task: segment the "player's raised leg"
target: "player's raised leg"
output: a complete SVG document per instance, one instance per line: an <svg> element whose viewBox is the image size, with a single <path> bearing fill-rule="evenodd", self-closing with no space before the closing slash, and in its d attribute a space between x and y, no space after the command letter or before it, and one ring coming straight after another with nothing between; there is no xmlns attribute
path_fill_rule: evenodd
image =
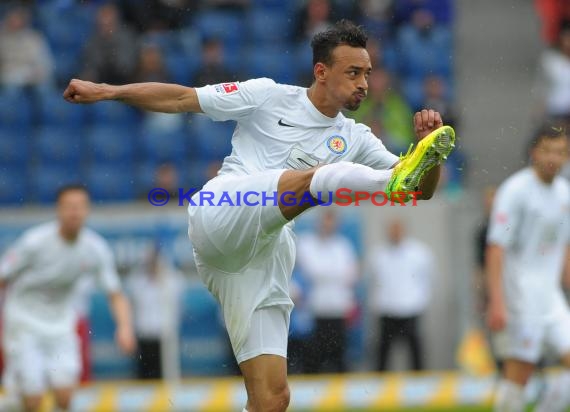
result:
<svg viewBox="0 0 570 412"><path fill-rule="evenodd" d="M286 358L281 356L264 354L241 363L240 368L242 372L248 396L248 402L246 408L247 412L281 412L286 410L289 404L290 396L287 380L287 367Z"/></svg>
<svg viewBox="0 0 570 412"><path fill-rule="evenodd" d="M339 200L336 196L338 189L346 189L342 193L344 203L348 195L353 201L357 192L371 194L384 191L391 200L392 195L396 195L398 200L406 202L413 198L412 193L417 193L417 199L430 199L435 190L439 176L439 166L447 157L454 147L455 134L452 128L448 126L444 126L435 130L423 138L418 144L414 151L404 156L394 169L384 170L376 170L364 165L347 162L334 163L303 171L293 170L288 170L283 173L278 183L279 205L284 217L290 220L317 203L305 198L309 192L319 203Z"/></svg>

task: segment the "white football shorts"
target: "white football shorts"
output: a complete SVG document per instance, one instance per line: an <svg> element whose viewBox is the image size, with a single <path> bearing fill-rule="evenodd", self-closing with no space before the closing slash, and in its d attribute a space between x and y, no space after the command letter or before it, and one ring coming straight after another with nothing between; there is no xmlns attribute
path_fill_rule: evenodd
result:
<svg viewBox="0 0 570 412"><path fill-rule="evenodd" d="M36 395L43 394L47 389L69 388L74 387L78 384L81 368L79 337L74 333L64 334L57 336L44 336L22 330L3 337L5 366L3 378L3 384L8 393L22 395Z"/></svg>
<svg viewBox="0 0 570 412"><path fill-rule="evenodd" d="M537 363L543 354L545 349L553 349L558 356L560 356L570 353L570 312L566 309L547 320L529 320L513 318L508 318L506 329L493 335L493 342L498 358L505 359L511 358L532 363Z"/></svg>
<svg viewBox="0 0 570 412"><path fill-rule="evenodd" d="M278 181L284 170L274 170L254 175L238 176L219 176L207 183L201 191L213 197L214 205L200 201L200 193L192 197L197 206L189 205L189 236L193 246L198 273L209 290L220 303L225 323L238 364L261 354L273 354L286 357L289 320L293 304L289 296L289 282L295 259L295 240L291 225L283 216L276 201L269 198L277 192ZM223 196L232 201L217 205ZM245 204L244 197L247 192L253 192Z"/></svg>

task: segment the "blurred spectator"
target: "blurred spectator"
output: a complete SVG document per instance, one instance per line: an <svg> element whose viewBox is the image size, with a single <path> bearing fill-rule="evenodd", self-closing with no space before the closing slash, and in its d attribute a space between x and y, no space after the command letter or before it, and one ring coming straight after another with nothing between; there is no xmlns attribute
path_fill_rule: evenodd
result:
<svg viewBox="0 0 570 412"><path fill-rule="evenodd" d="M390 23L389 18L392 10L391 6L392 0L359 0L359 6L362 17L361 20L362 24L366 27L370 37L378 39L385 39L388 37L390 29Z"/></svg>
<svg viewBox="0 0 570 412"><path fill-rule="evenodd" d="M135 70L134 79L135 82L160 82L167 83L171 82L171 77L166 67L161 49L158 45L150 43L151 44L145 44L141 47L137 66Z"/></svg>
<svg viewBox="0 0 570 412"><path fill-rule="evenodd" d="M429 11L434 17L436 24L443 25L450 25L453 20L453 0L392 0L392 6L393 24L397 27L412 21L414 13L419 9L423 9Z"/></svg>
<svg viewBox="0 0 570 412"><path fill-rule="evenodd" d="M43 34L30 27L30 16L27 8L17 7L10 10L3 19L0 30L0 83L4 86L37 86L54 84L54 61L51 51Z"/></svg>
<svg viewBox="0 0 570 412"><path fill-rule="evenodd" d="M218 39L212 38L204 41L202 49L202 63L200 68L196 74L193 85L197 87L236 80L235 76L230 73L224 65L224 52L223 43Z"/></svg>
<svg viewBox="0 0 570 412"><path fill-rule="evenodd" d="M388 245L374 247L370 256L369 269L371 277L369 286L371 311L376 317L379 326L378 371L387 371L391 348L397 341L404 340L408 344L412 370L422 370L424 366L424 348L423 339L420 329L420 317L427 310L432 294L432 280L434 268L434 257L432 251L424 244L418 240L407 236L404 224L401 220L396 219L388 222L387 233Z"/></svg>
<svg viewBox="0 0 570 412"><path fill-rule="evenodd" d="M308 0L307 4L298 11L296 20L297 24L295 31L295 41L299 42L310 41L316 33L320 32L332 27L332 6L329 0Z"/></svg>
<svg viewBox="0 0 570 412"><path fill-rule="evenodd" d="M187 0L146 0L142 2L139 0L120 0L118 4L126 21L140 32L173 30L179 29L188 21L190 17L197 8L197 1Z"/></svg>
<svg viewBox="0 0 570 412"><path fill-rule="evenodd" d="M411 109L403 97L392 87L391 80L391 75L385 70L381 68L377 68L372 71L368 80L368 96L362 103L359 109L355 112L353 116L356 121L364 123L371 127L373 133L380 138L388 150L395 152L406 152L410 144L415 141L413 125L410 120L413 114Z"/></svg>
<svg viewBox="0 0 570 412"><path fill-rule="evenodd" d="M84 64L82 76L84 79L99 82L118 84L128 83L132 80L138 57L137 40L133 33L121 21L117 7L110 3L100 7L96 16L96 31L88 41L85 47L83 60Z"/></svg>
<svg viewBox="0 0 570 412"><path fill-rule="evenodd" d="M161 165L156 169L155 176L156 188L162 188L168 191L172 199L178 198L179 178L178 173L176 167L170 163L166 163Z"/></svg>
<svg viewBox="0 0 570 412"><path fill-rule="evenodd" d="M439 112L444 120L444 124L457 128L457 117L449 98L449 85L443 77L436 75L428 75L424 81L424 101L422 108L432 109Z"/></svg>
<svg viewBox="0 0 570 412"><path fill-rule="evenodd" d="M165 361L163 343L170 339L178 340L178 330L180 311L180 300L184 285L184 280L181 274L176 271L165 262L157 246L150 253L147 261L142 270L132 273L127 280L126 287L132 300L135 331L137 337L138 351L136 355L137 373L137 379L161 379L164 375L163 365Z"/></svg>
<svg viewBox="0 0 570 412"><path fill-rule="evenodd" d="M570 20L570 2L567 0L535 0L535 8L541 20L542 26L542 30L541 34L544 42L550 46L554 46L557 42L561 25L563 21Z"/></svg>
<svg viewBox="0 0 570 412"><path fill-rule="evenodd" d="M562 27L559 34L558 40L552 48L545 51L541 57L539 71L539 78L537 88L538 97L542 106L540 112L545 113L546 116L553 117L553 116L567 118L570 116L570 22L566 22Z"/></svg>
<svg viewBox="0 0 570 412"><path fill-rule="evenodd" d="M350 241L337 231L337 216L331 209L326 209L322 215L318 232L306 234L299 236L297 261L299 269L309 285L307 300L308 305L315 319L315 331L311 346L312 350L311 363L306 369L310 372L346 372L345 358L347 343L347 318L356 305L354 288L358 275L358 262L355 250Z"/></svg>
<svg viewBox="0 0 570 412"><path fill-rule="evenodd" d="M434 14L428 9L420 8L413 12L412 21L402 26L397 33L398 62L399 72L403 77L403 89L407 99L413 109L419 108L423 100L423 92L422 87L423 81L429 74L435 74L451 78L452 70L452 33L449 28L435 24Z"/></svg>

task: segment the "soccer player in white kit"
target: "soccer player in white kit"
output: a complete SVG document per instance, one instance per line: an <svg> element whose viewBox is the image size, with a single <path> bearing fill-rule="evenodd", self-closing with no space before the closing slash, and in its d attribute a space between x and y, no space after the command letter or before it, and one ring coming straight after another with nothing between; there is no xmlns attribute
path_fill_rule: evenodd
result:
<svg viewBox="0 0 570 412"><path fill-rule="evenodd" d="M444 126L440 114L431 110L418 111L413 119L419 143L413 152L401 160L387 151L379 139L365 126L344 117L340 110L356 110L366 96L368 75L372 68L367 50L365 33L351 22L341 21L329 30L316 35L312 42L315 80L310 88L278 84L266 78L194 88L171 84L147 83L113 86L72 79L63 96L71 103L91 103L103 100L117 100L150 111L204 113L215 120L237 120L237 125L232 138L233 152L225 159L218 176L209 181L194 199L205 193L215 196L215 204L189 204L189 232L200 277L220 304L235 355L243 375L248 397L246 412L285 411L289 403L286 364L289 317L293 304L289 295L289 283L295 259L295 246L291 220L316 204L306 199L330 200L329 193L341 188L369 193L386 190L391 193L400 189L422 191L420 198L431 198L439 178L439 164L453 148L454 132L450 127ZM259 194L246 199L247 191Z"/></svg>
<svg viewBox="0 0 570 412"><path fill-rule="evenodd" d="M570 403L570 319L570 311L563 295L561 277L569 271L570 197L570 190L566 180L557 175L567 156L567 137L563 129L546 125L534 135L530 152L532 165L519 171L507 179L499 188L496 195L491 216L487 242L486 268L489 292L488 315L488 325L495 333L494 340L498 354L504 359L503 375L497 387L494 404L497 412L514 412L523 411L525 407L525 386L533 373L542 353L543 346L548 345L557 352L565 369L547 389L535 410L542 412L563 412Z"/></svg>
<svg viewBox="0 0 570 412"><path fill-rule="evenodd" d="M100 285L108 294L111 311L117 324L116 331L117 344L128 354L134 350L135 342L131 320L129 304L122 292L112 253L106 241L91 229L83 227L89 211L89 197L85 187L72 185L61 188L57 196L57 220L38 225L28 230L5 252L0 261L0 283L5 289L5 300L3 312L3 347L5 358L3 385L8 394L1 411L18 411L32 412L39 411L44 394L48 389L52 389L58 411L65 411L69 409L73 392L79 381L81 363L79 341L75 328L76 322L76 310L73 299L76 286L84 276L95 275Z"/></svg>

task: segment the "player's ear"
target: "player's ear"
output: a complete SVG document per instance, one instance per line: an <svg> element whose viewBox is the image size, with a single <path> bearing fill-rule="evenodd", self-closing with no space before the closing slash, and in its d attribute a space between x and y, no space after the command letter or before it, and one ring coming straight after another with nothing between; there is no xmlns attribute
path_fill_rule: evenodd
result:
<svg viewBox="0 0 570 412"><path fill-rule="evenodd" d="M314 69L314 76L317 82L318 81L323 81L326 79L327 71L327 67L322 63L320 62L315 64Z"/></svg>

